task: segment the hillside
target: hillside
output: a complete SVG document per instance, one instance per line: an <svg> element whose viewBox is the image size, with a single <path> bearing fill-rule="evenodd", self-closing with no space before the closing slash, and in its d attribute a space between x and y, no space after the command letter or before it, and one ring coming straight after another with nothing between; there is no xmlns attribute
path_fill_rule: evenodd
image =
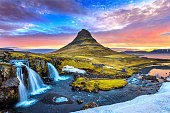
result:
<svg viewBox="0 0 170 113"><path fill-rule="evenodd" d="M76 38L70 43L62 48L54 52L51 53L62 54L76 55L80 55L97 56L102 56L118 54L122 54L123 53L119 53L110 49L110 48L105 47L96 41L92 36L89 31L88 31L84 29L82 29L78 34Z"/></svg>

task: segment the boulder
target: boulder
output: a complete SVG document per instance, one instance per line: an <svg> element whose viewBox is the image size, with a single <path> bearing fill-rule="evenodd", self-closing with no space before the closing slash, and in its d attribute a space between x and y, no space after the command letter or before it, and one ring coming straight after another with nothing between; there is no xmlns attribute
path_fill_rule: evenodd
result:
<svg viewBox="0 0 170 113"><path fill-rule="evenodd" d="M150 89L146 92L148 92L148 94L153 94L157 92L157 90L155 89Z"/></svg>
<svg viewBox="0 0 170 113"><path fill-rule="evenodd" d="M78 98L77 101L78 104L81 104L85 101L83 100Z"/></svg>
<svg viewBox="0 0 170 113"><path fill-rule="evenodd" d="M89 102L89 104L88 105L84 105L81 109L81 110L85 110L89 108L93 108L98 107L97 103L93 102Z"/></svg>

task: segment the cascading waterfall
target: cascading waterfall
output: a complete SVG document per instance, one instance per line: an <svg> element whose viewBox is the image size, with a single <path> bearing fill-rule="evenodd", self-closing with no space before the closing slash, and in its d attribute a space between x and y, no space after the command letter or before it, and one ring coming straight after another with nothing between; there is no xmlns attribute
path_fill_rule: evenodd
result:
<svg viewBox="0 0 170 113"><path fill-rule="evenodd" d="M33 70L27 66L26 67L28 71L28 75L29 73L28 78L28 87L29 91L31 94L32 95L38 94L43 92L50 87L48 87L48 86L44 84L42 80L38 74L39 73L37 73Z"/></svg>
<svg viewBox="0 0 170 113"><path fill-rule="evenodd" d="M61 77L60 77L58 72L56 68L50 63L47 63L49 71L50 78L53 78L55 82L56 81L57 81L61 79Z"/></svg>
<svg viewBox="0 0 170 113"><path fill-rule="evenodd" d="M69 76L59 76L59 74L57 70L51 63L47 63L49 72L50 78L53 78L55 82L61 80L66 80L70 78Z"/></svg>
<svg viewBox="0 0 170 113"><path fill-rule="evenodd" d="M15 62L15 66L17 67L17 77L20 83L18 88L19 90L19 103L15 106L18 107L26 107L36 102L37 100L34 99L30 100L28 98L28 93L26 88L24 84L24 80L22 70L22 66L26 66L21 62Z"/></svg>
<svg viewBox="0 0 170 113"><path fill-rule="evenodd" d="M35 71L28 67L28 65L29 65L27 61L26 65L21 62L17 62L16 60L15 65L17 68L17 77L20 82L19 89L19 103L15 106L18 107L26 107L31 105L35 103L36 102L38 101L35 99L28 99L29 95L33 95L42 93L46 91L46 90L50 88L50 87L44 84L40 77ZM24 80L22 72L22 67L25 66L26 66L27 69L29 74L28 77L28 84L29 92L30 92L29 94L24 84Z"/></svg>
<svg viewBox="0 0 170 113"><path fill-rule="evenodd" d="M20 83L19 88L19 101L22 102L29 100L28 99L27 91L26 88L24 84L22 70L22 65L24 64L21 63L16 64L18 65L17 68L17 77Z"/></svg>

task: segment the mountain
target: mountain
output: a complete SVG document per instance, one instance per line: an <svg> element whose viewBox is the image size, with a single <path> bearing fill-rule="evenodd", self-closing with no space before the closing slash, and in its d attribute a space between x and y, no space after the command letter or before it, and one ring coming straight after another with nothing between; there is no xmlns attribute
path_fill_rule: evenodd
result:
<svg viewBox="0 0 170 113"><path fill-rule="evenodd" d="M0 51L15 51L12 49L4 48L0 48Z"/></svg>
<svg viewBox="0 0 170 113"><path fill-rule="evenodd" d="M99 56L103 56L117 54L123 54L112 50L109 48L107 48L102 45L95 40L90 33L90 32L84 29L82 29L78 34L76 38L70 43L62 48L54 52L51 53L61 54L78 55L82 55Z"/></svg>
<svg viewBox="0 0 170 113"><path fill-rule="evenodd" d="M166 54L170 53L170 49L157 49L153 50L148 52L149 51L125 51L122 53L133 53L146 54L144 53L151 54L161 54L165 53Z"/></svg>
<svg viewBox="0 0 170 113"><path fill-rule="evenodd" d="M17 49L16 51L30 52L35 53L48 53L58 50L56 49Z"/></svg>

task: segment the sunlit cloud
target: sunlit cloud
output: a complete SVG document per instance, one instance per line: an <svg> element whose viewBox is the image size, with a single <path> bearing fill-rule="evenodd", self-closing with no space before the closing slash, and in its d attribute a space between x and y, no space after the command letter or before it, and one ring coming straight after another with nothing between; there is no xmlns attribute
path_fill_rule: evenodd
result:
<svg viewBox="0 0 170 113"><path fill-rule="evenodd" d="M0 3L0 47L8 47L31 48L46 48L57 49L67 44L74 39L78 31L84 28L90 31L94 37L103 45L112 48L124 48L145 47L150 48L154 47L161 48L161 47L166 48L170 47L170 33L169 35L170 27L170 18L169 14L170 10L170 0L132 0L134 1L126 0L122 3L121 0L115 1L102 1L94 0L93 2L90 0L53 0L49 1L43 0L24 0L20 1L10 0L1 0Z"/></svg>

